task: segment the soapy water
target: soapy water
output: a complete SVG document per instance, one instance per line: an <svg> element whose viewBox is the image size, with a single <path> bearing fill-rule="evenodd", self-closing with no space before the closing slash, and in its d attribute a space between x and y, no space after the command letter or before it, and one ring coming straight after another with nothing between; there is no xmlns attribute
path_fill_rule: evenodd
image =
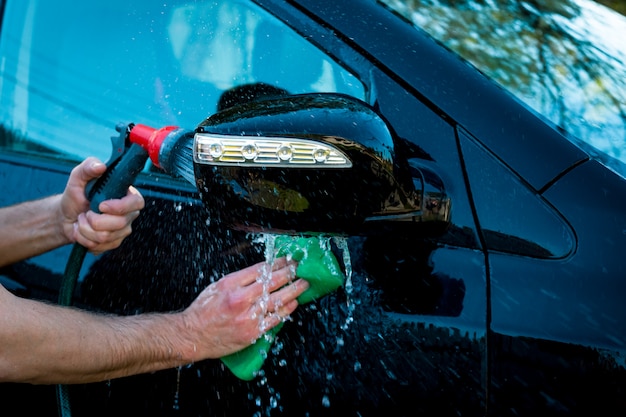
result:
<svg viewBox="0 0 626 417"><path fill-rule="evenodd" d="M325 251L331 250L332 244L338 249L344 268L344 273L346 277L343 288L347 296L347 302L348 314L345 322L340 328L345 331L353 320L353 316L354 304L351 299L352 289L352 265L347 240L345 237L329 236L325 237L318 237L321 249ZM266 315L270 296L269 285L271 278L271 267L276 259L279 248L276 247L276 235L272 234L260 234L252 240L265 246L264 256L268 266L264 272L258 277L258 281L263 284L263 295L260 301L263 313ZM283 320L289 320L288 317ZM262 320L259 325L262 326ZM295 277L295 270L293 274Z"/></svg>
<svg viewBox="0 0 626 417"><path fill-rule="evenodd" d="M347 330L349 325L354 321L353 313L354 311L355 305L352 299L353 288L352 281L352 266L347 238L343 237L335 237L334 240L341 252L343 256L342 258L344 266L346 278L344 289L347 296L346 300L347 304L348 312L345 322L341 327L342 330Z"/></svg>
<svg viewBox="0 0 626 417"><path fill-rule="evenodd" d="M276 235L267 234L262 236L263 241L265 245L265 260L268 266L263 273L256 279L261 282L263 286L263 294L260 301L261 305L262 314L259 321L259 328L262 329L263 325L263 319L267 312L270 296L269 285L272 275L272 266L275 259L276 249L275 247Z"/></svg>
<svg viewBox="0 0 626 417"><path fill-rule="evenodd" d="M343 287L346 297L347 314L344 322L338 326L341 331L346 331L354 320L353 315L355 304L351 297L353 291L352 278L352 265L347 238L346 237L318 237L322 250L328 250L335 246L338 261L343 264L344 273L346 278ZM261 299L262 310L266 312L270 294L269 285L271 278L271 266L276 259L280 248L276 247L276 235L270 234L257 234L249 236L253 244L264 246L264 253L265 261L269 265L257 279L263 284L263 295ZM269 416L275 410L280 408L281 394L271 386L264 370L260 369L254 382L259 388L263 388L267 392L264 396L249 394L248 398L258 410L254 413L253 417ZM278 336L267 355L278 358L284 346ZM278 367L278 372L288 372L289 365L285 359L278 359L274 366ZM324 408L330 407L330 398L324 394L320 400ZM343 337L338 335L336 341L338 347L343 347ZM283 321L290 321L291 317L286 317ZM258 323L262 327L262 320ZM316 309L315 305L310 308ZM332 375L327 377L332 379Z"/></svg>

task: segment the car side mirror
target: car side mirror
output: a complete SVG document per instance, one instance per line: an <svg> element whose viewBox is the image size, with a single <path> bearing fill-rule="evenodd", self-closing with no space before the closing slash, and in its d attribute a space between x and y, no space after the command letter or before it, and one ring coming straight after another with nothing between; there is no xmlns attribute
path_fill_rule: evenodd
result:
<svg viewBox="0 0 626 417"><path fill-rule="evenodd" d="M194 140L194 169L198 191L213 220L236 229L255 232L302 234L363 235L398 231L427 236L443 233L450 221L450 201L440 178L428 168L409 166L398 152L391 129L372 107L359 100L339 94L322 93L316 94L292 95L270 99L252 101L225 109L209 117L196 128Z"/></svg>

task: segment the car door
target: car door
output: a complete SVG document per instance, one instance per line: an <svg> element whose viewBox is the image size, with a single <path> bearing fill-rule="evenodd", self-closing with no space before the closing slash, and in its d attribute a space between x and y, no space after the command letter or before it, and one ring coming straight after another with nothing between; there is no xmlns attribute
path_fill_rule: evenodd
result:
<svg viewBox="0 0 626 417"><path fill-rule="evenodd" d="M480 415L485 405L486 391L486 282L483 253L477 240L472 210L466 187L454 129L442 116L421 101L413 88L399 81L388 72L389 62L381 55L374 57L361 51L379 48L387 53L389 60L397 59L388 49L395 39L408 39L387 20L391 16L382 8L363 2L340 5L329 2L302 2L305 12L285 6L280 2L259 2L327 53L364 83L366 95L363 99L378 110L404 146L396 150L413 168L429 170L441 177L452 202L452 225L446 234L430 240L407 234L350 237L348 241L352 271L352 294L326 298L322 304L330 314L318 325L315 320L304 320L305 333L292 329L298 336L285 340L286 352L306 352L286 361L308 392L305 409L314 414L376 415L384 411L400 415L422 411L454 414L462 410ZM288 411L303 401L299 394L304 388L299 385L289 386L288 382L280 384L281 404ZM388 27L388 32L374 34L367 29L375 26Z"/></svg>
<svg viewBox="0 0 626 417"><path fill-rule="evenodd" d="M398 53L386 54L392 44L407 41L402 27L383 9L372 3L305 2L297 7L279 1L180 3L164 6L146 2L106 2L73 4L67 7L39 2L6 1L1 50L7 61L2 81L3 124L7 127L0 166L4 189L3 205L61 191L70 168L89 153L106 160L115 123L133 121L159 126L173 123L191 128L217 110L220 93L240 85L262 82L295 93L336 91L368 102L386 120L399 145L397 152L413 171L430 172L440 178L452 204L451 227L441 236L426 238L406 233L338 238L335 244L349 279L344 289L300 310L286 326L261 375L251 383L238 380L217 361L205 361L188 367L70 388L75 414L230 415L269 413L289 415L401 415L436 411L439 415L481 414L486 405L487 375L487 297L485 257L480 244L454 125L422 98L418 89L389 70L402 60ZM83 308L118 314L176 310L185 307L206 284L226 273L264 258L263 239L228 229L211 222L210 208L203 208L192 186L148 166L136 183L146 198L146 207L121 248L86 260L75 303ZM25 296L54 300L68 252L67 248L11 267L2 280ZM2 391L5 398L22 399L22 410L40 411L55 408L51 387L10 387ZM384 37L369 29L389 25ZM375 57L368 50L384 51ZM42 401L25 401L34 395Z"/></svg>
<svg viewBox="0 0 626 417"><path fill-rule="evenodd" d="M480 246L486 249L486 280L489 352L487 379L490 393L488 411L491 415L526 414L541 409L556 413L588 412L622 407L624 369L622 360L624 341L622 336L623 310L619 296L610 297L624 292L620 251L625 245L620 231L624 212L621 202L623 179L590 157L542 119L520 105L518 101L461 62L454 62L430 42L406 42L392 49L382 40L395 30L391 23L384 20L371 43L359 43L376 60L385 64L390 72L415 89L420 99L454 127L471 202L478 225ZM356 25L348 28L344 18L336 18L334 27L351 39L368 38ZM411 107L402 102L394 110L399 115ZM385 84L381 97L397 91ZM370 13L364 11L358 18L365 19ZM402 39L415 39L403 33Z"/></svg>
<svg viewBox="0 0 626 417"><path fill-rule="evenodd" d="M490 411L496 415L528 414L538 409L547 410L553 415L580 415L601 411L608 415L624 407L622 387L626 376L622 362L624 348L623 319L624 313L620 294L624 293L621 253L626 244L620 227L624 222L624 203L618 196L623 194L626 185L624 179L596 161L590 160L577 165L542 190L535 190L466 132L460 132L462 149L485 245L489 251L492 345Z"/></svg>
<svg viewBox="0 0 626 417"><path fill-rule="evenodd" d="M590 160L576 164L566 173L539 190L533 188L466 132L461 132L462 149L485 245L489 250L489 262L492 321L492 372L491 411L497 415L527 414L537 409L549 410L554 416L603 411L609 414L624 407L622 387L626 376L622 362L625 341L621 324L625 317L620 294L624 293L621 253L626 244L620 225L624 224L624 203L618 196L623 194L626 185L624 179L596 161ZM542 136L542 143L553 138L558 144L559 136L550 137Z"/></svg>

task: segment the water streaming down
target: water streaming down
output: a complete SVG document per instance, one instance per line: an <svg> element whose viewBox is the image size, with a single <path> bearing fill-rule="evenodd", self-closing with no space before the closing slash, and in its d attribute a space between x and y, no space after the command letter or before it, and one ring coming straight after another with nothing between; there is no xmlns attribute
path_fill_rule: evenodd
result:
<svg viewBox="0 0 626 417"><path fill-rule="evenodd" d="M347 298L348 314L347 320L342 329L345 329L351 320L352 313L354 306L350 298L352 291L352 266L347 238L335 236L317 236L317 241L323 252L328 252L333 253L333 245L337 250L338 254L337 258L343 266L343 271L345 278L343 285ZM261 238L265 247L265 259L268 264L272 264L278 255L285 248L279 248L276 242L278 235L269 234L262 234ZM331 262L327 259L319 262ZM326 266L332 269L331 264ZM301 250L307 250L304 246Z"/></svg>
<svg viewBox="0 0 626 417"><path fill-rule="evenodd" d="M337 345L341 345L342 335L353 321L352 316L355 304L351 301L352 287L352 264L348 247L348 239L341 237L317 236L321 249L328 250L334 247L337 258L341 260L345 271L346 279L344 286L345 294L347 298L347 316L344 321L334 328L336 333ZM281 393L276 387L272 386L266 370L261 369L255 379L257 387L265 390L265 395L253 395L248 398L258 409L254 416L271 416L272 410L281 409ZM249 235L253 243L264 247L264 254L266 262L271 265L277 258L281 248L277 241L280 235L268 233L262 234ZM278 367L269 373L286 372L290 365L285 359L281 359L281 352L285 347L279 336L272 346L271 350L267 353L268 357L274 357L278 360L274 365ZM271 273L264 273L259 275L259 281L263 283L264 293L261 301L266 304L269 297L268 283L271 278ZM310 308L314 311L325 312L324 314L334 314L331 310L321 310L319 306L313 305L306 307L302 304L301 308ZM325 396L320 399L325 407L330 406L330 400ZM285 321L291 321L291 318L286 318ZM297 326L297 322L290 325Z"/></svg>
<svg viewBox="0 0 626 417"><path fill-rule="evenodd" d="M172 408L175 410L179 410L180 408L179 398L180 396L180 381L182 366L181 368L180 366L176 368L177 372L176 383L176 387L174 395L174 399Z"/></svg>
<svg viewBox="0 0 626 417"><path fill-rule="evenodd" d="M272 265L275 260L275 248L276 236L274 235L268 234L264 236L265 248L266 246L265 255L265 260L267 264ZM265 314L269 300L269 284L271 277L271 266L269 269L269 273L262 274L259 278L263 285L263 294L261 302L263 307L263 311ZM261 321L258 325L262 325Z"/></svg>
<svg viewBox="0 0 626 417"><path fill-rule="evenodd" d="M342 328L344 332L353 321L353 314L355 306L354 302L352 300L353 287L352 282L352 264L349 251L347 238L343 237L334 237L333 242L337 245L343 256L342 258L344 266L346 278L344 289L346 293L346 299L348 311L348 314Z"/></svg>

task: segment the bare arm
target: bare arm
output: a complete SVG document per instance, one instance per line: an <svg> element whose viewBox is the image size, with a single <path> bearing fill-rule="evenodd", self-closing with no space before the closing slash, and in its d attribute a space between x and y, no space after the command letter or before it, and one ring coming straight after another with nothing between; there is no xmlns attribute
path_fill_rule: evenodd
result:
<svg viewBox="0 0 626 417"><path fill-rule="evenodd" d="M269 289L271 295L267 303L259 303L264 291L259 278L269 266L261 263L230 274L207 287L185 311L168 314L145 314L127 317L98 315L76 309L57 306L16 297L0 286L0 381L67 384L93 382L169 368L209 358L218 358L242 349L294 311L297 306L297 298L309 285L303 280L291 281L295 273L295 264L282 258L274 263Z"/></svg>
<svg viewBox="0 0 626 417"><path fill-rule="evenodd" d="M105 171L106 167L94 158L89 158L73 169L63 194L0 209L0 267L5 265L37 255L69 243L78 242L96 254L119 246L124 238L131 234L131 224L144 206L144 199L134 188L130 188L127 196L121 199L108 200L99 206L102 215L89 211L89 204L84 195L86 185L88 181L99 176Z"/></svg>
<svg viewBox="0 0 626 417"><path fill-rule="evenodd" d="M69 238L62 232L60 219L57 215L61 197L57 195L43 199L20 204L15 206L0 209L0 228L2 235L0 242L0 267L42 253L70 242Z"/></svg>

